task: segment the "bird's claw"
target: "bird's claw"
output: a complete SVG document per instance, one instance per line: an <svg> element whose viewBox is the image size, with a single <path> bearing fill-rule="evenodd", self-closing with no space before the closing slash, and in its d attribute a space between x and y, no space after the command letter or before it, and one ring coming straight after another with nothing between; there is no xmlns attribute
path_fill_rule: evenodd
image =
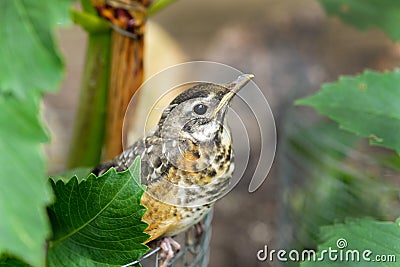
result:
<svg viewBox="0 0 400 267"><path fill-rule="evenodd" d="M197 241L200 241L203 235L205 228L204 222L202 221L199 222L194 225L195 237Z"/></svg>
<svg viewBox="0 0 400 267"><path fill-rule="evenodd" d="M176 252L177 252L181 249L181 245L171 237L166 237L162 239L160 245L161 250L160 257L162 260L162 265L159 267L167 267L169 264L170 260L174 257Z"/></svg>

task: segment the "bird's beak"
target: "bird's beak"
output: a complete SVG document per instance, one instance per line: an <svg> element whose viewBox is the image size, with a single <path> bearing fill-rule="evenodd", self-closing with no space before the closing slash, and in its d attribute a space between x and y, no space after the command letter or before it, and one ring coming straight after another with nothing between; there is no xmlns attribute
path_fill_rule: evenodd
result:
<svg viewBox="0 0 400 267"><path fill-rule="evenodd" d="M236 80L224 86L230 90L230 91L224 95L220 102L214 111L212 115L213 118L230 103L232 99L240 89L241 89L255 76L252 74L244 74L239 76Z"/></svg>

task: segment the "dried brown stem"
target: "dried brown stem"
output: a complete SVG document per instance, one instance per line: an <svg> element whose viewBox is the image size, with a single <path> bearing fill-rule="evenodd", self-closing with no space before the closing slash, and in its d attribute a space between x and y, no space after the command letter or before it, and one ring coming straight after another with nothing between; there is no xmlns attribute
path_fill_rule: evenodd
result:
<svg viewBox="0 0 400 267"><path fill-rule="evenodd" d="M122 129L126 110L131 99L143 81L143 54L144 46L143 37L145 24L146 8L143 4L148 4L147 1L117 0L111 0L103 1L95 0L94 4L99 14L108 20L113 27L111 42L111 59L110 82L108 97L106 125L106 131L104 145L105 152L104 155L106 160L111 159L122 152Z"/></svg>
<svg viewBox="0 0 400 267"><path fill-rule="evenodd" d="M105 155L106 159L111 159L122 152L122 129L124 116L130 100L137 90L143 81L143 38L135 39L124 36L120 32L113 31L112 36L112 48L111 52L112 56L111 72L106 124L105 149Z"/></svg>

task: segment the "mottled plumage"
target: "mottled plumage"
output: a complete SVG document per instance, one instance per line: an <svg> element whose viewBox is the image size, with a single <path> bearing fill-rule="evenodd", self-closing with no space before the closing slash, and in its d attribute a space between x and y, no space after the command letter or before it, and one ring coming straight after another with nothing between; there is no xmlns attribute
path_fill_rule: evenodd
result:
<svg viewBox="0 0 400 267"><path fill-rule="evenodd" d="M146 191L142 198L142 203L148 209L143 218L149 225L145 231L151 235L147 242L167 236L173 236L184 231L202 219L210 209L212 205L224 192L227 188L234 168L232 144L227 126L225 122L225 115L229 104L234 94L254 76L250 75L242 75L235 81L226 85L220 85L209 83L201 83L185 91L176 97L163 112L155 130L136 142L121 154L111 161L97 167L93 172L97 174L102 174L111 167L115 167L119 171L126 170L137 156L141 156L141 182L147 186Z"/></svg>

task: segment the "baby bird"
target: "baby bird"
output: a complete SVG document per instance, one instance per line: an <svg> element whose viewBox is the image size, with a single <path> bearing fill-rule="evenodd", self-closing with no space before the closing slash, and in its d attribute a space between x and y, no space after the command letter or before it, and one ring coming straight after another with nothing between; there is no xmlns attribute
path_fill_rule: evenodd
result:
<svg viewBox="0 0 400 267"><path fill-rule="evenodd" d="M211 83L200 83L182 92L164 109L160 119L154 131L136 142L114 159L99 166L92 171L99 176L113 166L118 171L123 171L129 168L138 155L141 159L141 181L147 188L140 202L148 208L142 219L150 225L145 230L150 236L146 243L156 240L161 240L161 247L166 256L163 266L167 266L169 261L174 255L172 247L176 250L180 248L179 244L171 238L199 222L210 210L215 201L224 193L228 186L234 169L232 143L226 121L225 116L231 101L238 91L246 85L254 76L250 74L245 74L240 76L233 82L223 85Z"/></svg>

